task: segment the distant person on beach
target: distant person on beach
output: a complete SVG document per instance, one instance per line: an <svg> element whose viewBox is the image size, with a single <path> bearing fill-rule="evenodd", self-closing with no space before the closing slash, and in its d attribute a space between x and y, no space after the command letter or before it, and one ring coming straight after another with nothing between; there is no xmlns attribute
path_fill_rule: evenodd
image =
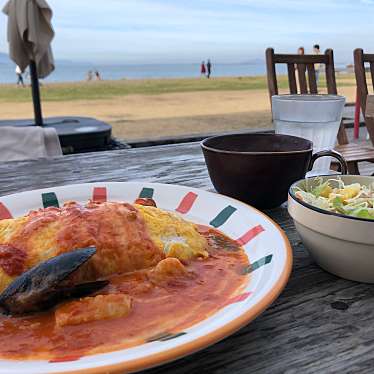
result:
<svg viewBox="0 0 374 374"><path fill-rule="evenodd" d="M91 81L93 78L93 73L90 69L87 74L86 81Z"/></svg>
<svg viewBox="0 0 374 374"><path fill-rule="evenodd" d="M95 73L96 80L102 80L102 79L98 70L96 70Z"/></svg>
<svg viewBox="0 0 374 374"><path fill-rule="evenodd" d="M316 79L317 84L319 80L319 79L321 64L319 63L315 63L317 64L314 64ZM320 55L320 46L317 44L316 43L313 47L313 53L316 55Z"/></svg>
<svg viewBox="0 0 374 374"><path fill-rule="evenodd" d="M211 75L212 67L212 65L210 59L208 59L207 64L207 78L209 79Z"/></svg>
<svg viewBox="0 0 374 374"><path fill-rule="evenodd" d="M204 60L201 64L200 71L201 75L205 77L206 73L206 69L205 62Z"/></svg>
<svg viewBox="0 0 374 374"><path fill-rule="evenodd" d="M17 86L20 86L25 87L23 78L22 71L18 65L17 64L15 71L17 78Z"/></svg>

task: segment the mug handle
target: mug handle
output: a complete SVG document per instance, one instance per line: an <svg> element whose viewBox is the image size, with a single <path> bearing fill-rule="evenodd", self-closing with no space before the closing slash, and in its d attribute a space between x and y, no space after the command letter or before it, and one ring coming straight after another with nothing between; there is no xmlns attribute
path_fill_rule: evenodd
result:
<svg viewBox="0 0 374 374"><path fill-rule="evenodd" d="M324 150L313 154L308 170L309 171L311 171L317 159L321 158L326 156L335 158L339 163L341 167L341 174L345 175L348 174L348 166L346 161L342 155L340 153L333 150Z"/></svg>

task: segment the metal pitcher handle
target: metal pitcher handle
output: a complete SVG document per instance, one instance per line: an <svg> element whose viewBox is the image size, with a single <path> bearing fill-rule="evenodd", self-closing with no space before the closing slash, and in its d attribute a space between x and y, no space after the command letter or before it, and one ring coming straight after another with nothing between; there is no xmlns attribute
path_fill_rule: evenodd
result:
<svg viewBox="0 0 374 374"><path fill-rule="evenodd" d="M327 156L328 157L332 157L336 159L339 163L341 167L341 174L345 175L348 174L348 166L346 161L342 155L340 153L333 150L324 150L313 154L308 170L309 171L311 171L317 159Z"/></svg>

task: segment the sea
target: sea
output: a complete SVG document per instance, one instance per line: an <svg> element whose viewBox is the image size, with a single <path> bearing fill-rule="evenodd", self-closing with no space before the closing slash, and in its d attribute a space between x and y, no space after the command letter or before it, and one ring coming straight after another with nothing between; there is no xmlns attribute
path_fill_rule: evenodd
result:
<svg viewBox="0 0 374 374"><path fill-rule="evenodd" d="M86 80L89 71L98 71L103 80L140 79L181 78L195 78L200 77L200 63L156 64L97 64L78 62L63 61L56 61L56 69L43 81L48 82L77 82ZM255 61L257 62L239 63L218 63L212 62L212 77L234 77L261 76L266 74L266 70L265 61ZM2 62L0 58L0 84L5 83L13 83L16 81L15 66L12 62ZM277 67L277 74L287 74L286 65L280 63ZM342 63L336 63L336 71L345 71L346 64ZM24 78L26 82L30 79L27 70Z"/></svg>
<svg viewBox="0 0 374 374"><path fill-rule="evenodd" d="M56 70L44 80L47 82L76 82L86 80L89 71L98 71L103 80L138 79L180 78L192 78L200 76L200 63L170 64L99 64L83 63L61 62L56 61ZM247 63L216 63L212 62L212 77L227 77L232 76L236 77L253 76L266 75L265 62ZM15 65L8 63L0 63L0 83L14 83L16 80L15 69ZM27 82L29 78L26 71L25 77ZM278 71L283 74L286 71Z"/></svg>

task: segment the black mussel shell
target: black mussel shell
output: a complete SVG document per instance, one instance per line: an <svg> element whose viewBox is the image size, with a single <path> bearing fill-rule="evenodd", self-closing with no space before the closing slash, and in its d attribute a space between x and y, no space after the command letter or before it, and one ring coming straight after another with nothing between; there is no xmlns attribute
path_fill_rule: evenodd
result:
<svg viewBox="0 0 374 374"><path fill-rule="evenodd" d="M6 314L18 315L27 314L33 312L45 310L52 307L62 300L71 297L81 297L97 291L109 283L106 281L99 281L75 285L68 285L65 280L96 253L96 247L90 247L79 249L59 255L35 266L15 279L3 292L0 296L0 307Z"/></svg>

